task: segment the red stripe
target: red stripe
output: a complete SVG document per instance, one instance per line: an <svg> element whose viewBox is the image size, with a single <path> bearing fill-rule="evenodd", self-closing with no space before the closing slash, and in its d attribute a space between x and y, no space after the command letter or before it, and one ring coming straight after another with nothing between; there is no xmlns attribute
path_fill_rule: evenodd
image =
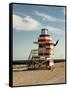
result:
<svg viewBox="0 0 68 90"><path fill-rule="evenodd" d="M53 43L51 42L48 43L44 42L39 42L39 44L51 45L53 45Z"/></svg>
<svg viewBox="0 0 68 90"><path fill-rule="evenodd" d="M40 41L39 44L53 44L52 41Z"/></svg>
<svg viewBox="0 0 68 90"><path fill-rule="evenodd" d="M38 42L41 41L51 41L53 40L47 39L39 39Z"/></svg>

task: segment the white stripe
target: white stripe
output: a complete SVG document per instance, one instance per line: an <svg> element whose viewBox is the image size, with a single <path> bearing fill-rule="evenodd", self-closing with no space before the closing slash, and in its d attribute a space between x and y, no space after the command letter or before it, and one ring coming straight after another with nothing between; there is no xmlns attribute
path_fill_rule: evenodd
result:
<svg viewBox="0 0 68 90"><path fill-rule="evenodd" d="M52 38L50 37L44 36L46 37L40 37L37 39L43 39L52 40Z"/></svg>

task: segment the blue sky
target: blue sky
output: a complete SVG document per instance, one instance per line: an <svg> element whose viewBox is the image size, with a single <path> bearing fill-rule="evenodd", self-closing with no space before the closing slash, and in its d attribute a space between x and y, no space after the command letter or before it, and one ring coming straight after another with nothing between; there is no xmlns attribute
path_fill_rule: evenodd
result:
<svg viewBox="0 0 68 90"><path fill-rule="evenodd" d="M37 41L37 39L40 33L41 33L41 29L44 28L48 28L49 32L49 33L53 39L53 41L59 40L59 42L57 46L55 47L54 52L54 58L61 59L61 58L64 59L65 57L65 7L61 7L49 6L43 6L29 5L17 4L13 4L13 60L26 60L28 57L31 50L32 49L37 49L38 47L37 45L33 44L33 41Z"/></svg>

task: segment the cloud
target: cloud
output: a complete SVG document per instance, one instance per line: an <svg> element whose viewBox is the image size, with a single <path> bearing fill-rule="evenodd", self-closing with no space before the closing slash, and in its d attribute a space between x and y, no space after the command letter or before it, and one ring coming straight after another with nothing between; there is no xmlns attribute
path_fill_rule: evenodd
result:
<svg viewBox="0 0 68 90"><path fill-rule="evenodd" d="M38 16L42 17L43 21L44 20L55 22L54 21L64 22L64 20L57 18L53 16L51 16L47 14L38 12L39 11L35 11L35 14Z"/></svg>
<svg viewBox="0 0 68 90"><path fill-rule="evenodd" d="M16 30L31 31L34 30L38 30L43 28L47 28L49 31L50 32L57 35L61 35L64 34L64 30L62 30L59 28L46 25L47 26L42 25L41 23L29 16L21 17L17 15L13 14L13 28Z"/></svg>
<svg viewBox="0 0 68 90"><path fill-rule="evenodd" d="M17 15L13 14L13 28L17 30L27 30L25 31L33 30L39 27L40 25L40 23L36 20L29 16L21 17Z"/></svg>

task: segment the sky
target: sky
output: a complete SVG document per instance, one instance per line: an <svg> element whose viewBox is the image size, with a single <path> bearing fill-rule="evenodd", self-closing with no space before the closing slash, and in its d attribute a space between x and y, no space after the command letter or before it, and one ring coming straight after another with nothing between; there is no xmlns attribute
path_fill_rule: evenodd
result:
<svg viewBox="0 0 68 90"><path fill-rule="evenodd" d="M59 42L57 46L55 47L54 48L54 53L53 58L56 59L65 59L65 7L48 6L31 5L19 4L18 4L13 4L13 15L12 13L13 19L13 60L24 60L28 59L28 57L31 51L31 49L37 49L38 47L39 46L33 43L35 40L36 42L41 32L42 27L43 28L47 28L54 42L55 41L59 40Z"/></svg>

